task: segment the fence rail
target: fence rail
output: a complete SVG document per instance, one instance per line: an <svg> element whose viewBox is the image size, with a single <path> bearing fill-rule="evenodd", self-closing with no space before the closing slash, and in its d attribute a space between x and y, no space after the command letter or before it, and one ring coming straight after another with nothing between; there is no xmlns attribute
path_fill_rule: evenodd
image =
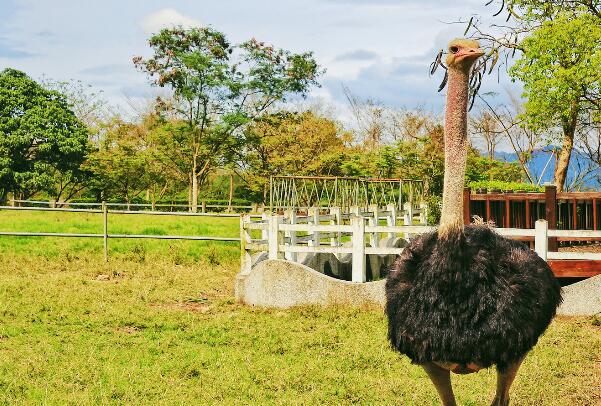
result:
<svg viewBox="0 0 601 406"><path fill-rule="evenodd" d="M9 201L11 206L22 205L43 205L51 207L65 207L74 206L101 207L103 202L66 202L50 200L26 200L12 199ZM231 212L235 210L239 210L248 211L252 213L259 213L265 210L264 205L257 204L249 205L230 205L208 204L204 201L200 201L199 208L202 213L206 213L208 209L217 209ZM145 203L110 202L106 202L107 207L127 207L128 209L132 207L149 208L153 211L157 208L173 208L190 210L190 204Z"/></svg>
<svg viewBox="0 0 601 406"><path fill-rule="evenodd" d="M241 218L241 264L243 269L248 269L251 265L250 251L266 251L269 259L285 258L296 262L298 253L312 253L351 254L352 270L352 282L365 282L367 277L366 266L366 255L400 255L404 248L380 246L379 242L385 233L389 237L402 236L409 240L413 235L433 231L433 227L422 225L414 225L415 218L404 216L404 225L376 225L381 219L386 218L388 223L395 222L389 217L382 217L376 212L370 216L352 216L349 224L340 223L325 225L316 220L298 224L294 216L268 215L260 222L254 222L247 215ZM562 237L571 240L585 238L601 238L601 231L583 230L560 230L550 229L547 220L537 220L534 229L500 228L495 229L501 235L512 238L534 238L534 251L543 259L549 262L557 276L579 276L583 277L601 274L601 253L587 252L552 252L549 248L549 240L555 237ZM250 230L261 230L261 239L251 238Z"/></svg>
<svg viewBox="0 0 601 406"><path fill-rule="evenodd" d="M0 231L0 236L43 237L103 238L103 251L105 261L108 261L108 239L146 239L169 240L213 241L230 241L237 242L241 239L237 237L178 235L162 235L140 234L112 234L108 232L109 218L109 214L126 215L174 216L207 217L240 217L240 215L232 213L202 213L180 212L141 211L119 210L108 210L109 204L103 202L100 209L81 209L52 207L0 206L0 210L29 211L56 212L73 212L97 214L102 214L103 218L103 233L62 233L30 232ZM256 216L246 215L250 218Z"/></svg>

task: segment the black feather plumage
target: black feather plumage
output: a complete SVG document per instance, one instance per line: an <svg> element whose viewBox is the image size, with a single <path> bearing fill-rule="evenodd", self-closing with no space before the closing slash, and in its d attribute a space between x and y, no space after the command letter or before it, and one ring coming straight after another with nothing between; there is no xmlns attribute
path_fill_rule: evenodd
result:
<svg viewBox="0 0 601 406"><path fill-rule="evenodd" d="M392 346L418 364L432 361L457 363L463 365L474 363L482 367L497 365L500 370L523 356L533 347L552 319L561 300L561 288L548 265L524 244L502 237L487 226L465 226L463 233L458 232L440 241L436 232L425 234L413 239L397 261L386 282L386 312L389 324L389 337Z"/></svg>

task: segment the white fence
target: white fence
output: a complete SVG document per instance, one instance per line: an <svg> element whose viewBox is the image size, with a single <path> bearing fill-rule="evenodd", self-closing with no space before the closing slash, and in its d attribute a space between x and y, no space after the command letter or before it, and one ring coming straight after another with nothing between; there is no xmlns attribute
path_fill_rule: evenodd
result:
<svg viewBox="0 0 601 406"><path fill-rule="evenodd" d="M414 235L434 230L434 227L417 224L413 213L406 213L403 217L403 225L396 225L397 216L389 211L374 211L351 215L349 224L344 224L344 218L335 212L324 216L317 213L302 219L290 213L283 215L266 214L261 221L253 221L247 216L241 217L241 264L243 271L251 266L251 251L267 251L269 259L284 258L296 262L298 253L313 253L352 254L352 282L366 282L366 254L399 255L404 248L378 246L378 242L384 234L388 237L401 236L408 240ZM601 231L579 230L550 230L546 220L538 220L533 229L497 228L498 233L507 237L534 237L535 252L545 260L601 260L601 253L581 252L548 252L548 237L587 238L601 238ZM252 238L252 230L261 230L261 238ZM386 221L387 225L379 225L382 220ZM349 240L350 244L342 245Z"/></svg>

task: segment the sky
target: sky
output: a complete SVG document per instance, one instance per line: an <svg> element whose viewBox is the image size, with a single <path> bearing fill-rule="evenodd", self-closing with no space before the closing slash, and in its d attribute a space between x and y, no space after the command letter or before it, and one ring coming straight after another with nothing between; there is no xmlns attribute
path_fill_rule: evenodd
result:
<svg viewBox="0 0 601 406"><path fill-rule="evenodd" d="M490 15L496 11L483 5L487 0L282 0L275 1L259 0L184 1L126 0L78 1L74 0L0 0L0 69L11 67L22 70L35 79L45 76L54 80L79 80L103 92L104 98L126 110L131 107L132 101L141 101L156 94L144 74L135 70L131 58L137 55L149 56L151 51L147 43L148 36L162 28L180 24L184 26L209 25L227 35L231 42L238 43L254 38L294 52L313 51L318 62L327 71L320 79L321 87L312 89L310 99L318 99L332 106L343 121L349 114L342 88L346 86L360 99L370 99L393 108L423 108L440 113L444 104L444 92L436 93L441 78L428 76L428 67L439 49L445 46L449 40L462 35L465 25L448 24L461 18L466 21L473 14ZM516 94L520 93L519 87L502 75L499 81L494 74L484 81L480 92L497 92L502 100L509 89Z"/></svg>

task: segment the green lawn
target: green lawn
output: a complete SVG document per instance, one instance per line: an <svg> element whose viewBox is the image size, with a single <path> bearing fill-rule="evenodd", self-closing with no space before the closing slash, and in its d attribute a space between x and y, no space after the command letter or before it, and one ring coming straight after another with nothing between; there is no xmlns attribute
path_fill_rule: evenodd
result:
<svg viewBox="0 0 601 406"><path fill-rule="evenodd" d="M109 264L102 260L101 241L0 237L0 404L322 404L371 404L436 405L437 395L422 370L390 350L386 341L386 323L381 310L307 307L285 310L251 308L234 303L232 288L238 265L236 244L190 242L183 246L169 241L143 241L144 255L129 241L114 241ZM557 319L524 363L511 393L514 405L600 405L601 363L601 328L598 320L589 318ZM114 224L125 232L139 232L146 227L160 227L170 234L172 230L194 233L199 229L225 235L237 235L237 219L218 219L222 224L204 219L152 219L152 225L139 218ZM455 378L456 393L461 405L488 405L493 398L495 375L491 370ZM45 225L53 230L96 230L85 222L57 220L48 215L21 219L1 212L0 229L38 230ZM182 251L181 258L173 255L174 248Z"/></svg>

